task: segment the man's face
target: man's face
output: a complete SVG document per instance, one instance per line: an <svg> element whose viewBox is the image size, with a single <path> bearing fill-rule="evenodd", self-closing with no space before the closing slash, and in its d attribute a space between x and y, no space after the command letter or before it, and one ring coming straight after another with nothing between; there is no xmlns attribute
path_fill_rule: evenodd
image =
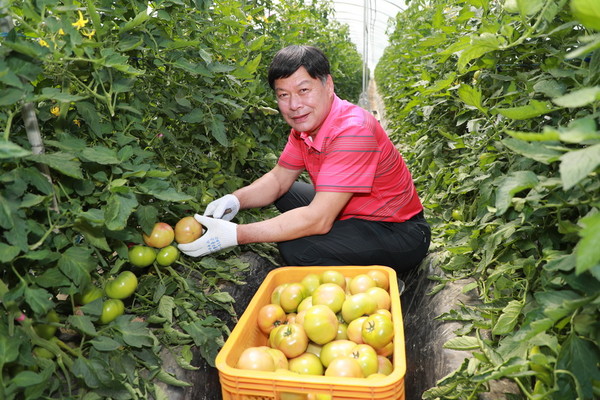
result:
<svg viewBox="0 0 600 400"><path fill-rule="evenodd" d="M288 77L275 80L274 85L279 109L287 123L295 130L301 132L305 132L313 136L315 135L329 113L333 101L334 91L333 82L331 76L328 76L327 80L324 84L321 80L312 78L308 73L304 67L300 67L295 73Z"/></svg>

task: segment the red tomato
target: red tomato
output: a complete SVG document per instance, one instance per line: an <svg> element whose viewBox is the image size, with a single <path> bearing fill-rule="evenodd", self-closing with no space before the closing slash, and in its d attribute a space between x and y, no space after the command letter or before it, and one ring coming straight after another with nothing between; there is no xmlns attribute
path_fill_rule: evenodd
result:
<svg viewBox="0 0 600 400"><path fill-rule="evenodd" d="M298 282L293 282L281 290L280 296L279 303L286 313L295 312L297 311L298 306L307 295L306 290L304 286Z"/></svg>
<svg viewBox="0 0 600 400"><path fill-rule="evenodd" d="M280 350L285 354L287 358L294 358L305 352L308 346L308 338L301 324L293 323L291 324L281 325L270 332L269 339L272 347Z"/></svg>
<svg viewBox="0 0 600 400"><path fill-rule="evenodd" d="M270 353L263 347L249 347L241 353L235 368L242 369L264 371L276 371L276 365L274 360Z"/></svg>
<svg viewBox="0 0 600 400"><path fill-rule="evenodd" d="M165 247L169 245L173 242L174 238L174 230L169 224L161 222L157 222L154 226L152 231L149 236L143 233L143 239L146 245L157 248L161 248Z"/></svg>
<svg viewBox="0 0 600 400"><path fill-rule="evenodd" d="M324 283L315 289L312 295L312 305L325 305L332 309L333 313L338 313L341 309L344 301L346 297L346 294L343 288L337 284L333 283Z"/></svg>
<svg viewBox="0 0 600 400"><path fill-rule="evenodd" d="M357 360L349 356L342 356L338 357L331 361L325 372L325 376L343 377L362 378L364 377L361 367Z"/></svg>
<svg viewBox="0 0 600 400"><path fill-rule="evenodd" d="M155 261L157 254L154 248L142 245L138 245L131 247L128 251L128 258L130 263L135 266L140 267L146 267L151 265Z"/></svg>
<svg viewBox="0 0 600 400"><path fill-rule="evenodd" d="M137 287L138 283L137 277L133 272L129 271L122 271L117 277L113 279L108 281L105 286L105 292L108 297L114 299L124 299L132 295L135 291Z"/></svg>
<svg viewBox="0 0 600 400"><path fill-rule="evenodd" d="M373 314L365 320L362 326L362 337L365 343L370 345L377 350L381 349L390 344L394 336L394 327L392 321L384 315L378 314Z"/></svg>
<svg viewBox="0 0 600 400"><path fill-rule="evenodd" d="M179 220L176 224L174 230L174 237L176 242L182 244L190 243L202 236L203 226L192 216L188 216Z"/></svg>
<svg viewBox="0 0 600 400"><path fill-rule="evenodd" d="M303 319L302 324L307 335L310 340L318 344L324 344L333 340L334 340L337 334L339 322L335 313L326 305L315 305L302 312L305 312Z"/></svg>
<svg viewBox="0 0 600 400"><path fill-rule="evenodd" d="M378 372L378 356L374 348L369 345L365 344L359 344L353 348L350 354L351 357L357 360L365 377Z"/></svg>
<svg viewBox="0 0 600 400"><path fill-rule="evenodd" d="M306 352L298 356L289 360L289 364L288 369L294 372L305 375L323 375L324 369L319 357L314 354L309 352Z"/></svg>
<svg viewBox="0 0 600 400"><path fill-rule="evenodd" d="M268 335L274 328L287 322L287 316L285 312L280 305L274 304L269 304L262 306L258 313L258 325L260 330L264 333Z"/></svg>
<svg viewBox="0 0 600 400"><path fill-rule="evenodd" d="M376 283L369 275L365 274L359 274L355 276L350 280L349 289L351 294L354 294L366 292L367 289L374 287L376 287Z"/></svg>
<svg viewBox="0 0 600 400"><path fill-rule="evenodd" d="M344 321L348 323L362 316L370 315L377 310L377 302L375 298L365 293L362 292L347 296L342 305L341 313Z"/></svg>
<svg viewBox="0 0 600 400"><path fill-rule="evenodd" d="M325 367L328 367L332 360L338 357L343 356L348 356L357 344L349 340L334 340L322 346L320 354L320 358L322 363Z"/></svg>

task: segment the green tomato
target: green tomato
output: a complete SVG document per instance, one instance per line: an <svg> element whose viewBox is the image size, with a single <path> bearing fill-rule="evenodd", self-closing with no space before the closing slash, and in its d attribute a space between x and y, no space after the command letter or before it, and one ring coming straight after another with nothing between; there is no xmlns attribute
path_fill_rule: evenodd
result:
<svg viewBox="0 0 600 400"><path fill-rule="evenodd" d="M161 249L160 249L156 257L157 263L162 266L168 266L174 263L178 259L179 255L179 251L177 247L172 245L170 245Z"/></svg>
<svg viewBox="0 0 600 400"><path fill-rule="evenodd" d="M55 354L48 350L44 348L39 346L35 346L32 351L34 356L38 358L51 359L55 358Z"/></svg>
<svg viewBox="0 0 600 400"><path fill-rule="evenodd" d="M112 299L124 299L132 295L135 291L137 287L138 283L137 277L133 272L129 271L122 271L117 277L113 279L108 281L105 286L105 292L108 297Z"/></svg>
<svg viewBox="0 0 600 400"><path fill-rule="evenodd" d="M48 340L55 336L57 330L57 326L51 324L52 323L56 323L60 320L58 315L55 310L50 310L44 319L50 324L40 324L34 326L35 332L36 330L37 335L44 339Z"/></svg>
<svg viewBox="0 0 600 400"><path fill-rule="evenodd" d="M102 297L103 293L102 289L96 286L91 285L87 288L80 294L76 296L76 302L79 304L84 305L88 304L97 299Z"/></svg>
<svg viewBox="0 0 600 400"><path fill-rule="evenodd" d="M102 324L107 324L115 319L119 316L123 314L125 309L124 303L119 299L109 299L103 303L103 307L101 315L98 321Z"/></svg>
<svg viewBox="0 0 600 400"><path fill-rule="evenodd" d="M157 254L155 249L147 246L141 245L137 245L130 248L128 252L128 257L131 264L138 267L146 267L152 264L156 258Z"/></svg>

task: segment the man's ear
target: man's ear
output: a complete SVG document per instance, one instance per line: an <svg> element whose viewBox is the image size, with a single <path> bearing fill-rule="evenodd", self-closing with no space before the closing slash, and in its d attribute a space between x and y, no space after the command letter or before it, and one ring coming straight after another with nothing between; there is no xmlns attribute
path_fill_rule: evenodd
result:
<svg viewBox="0 0 600 400"><path fill-rule="evenodd" d="M331 75L328 75L327 77L326 84L325 82L329 94L333 94L334 92L334 84L333 79Z"/></svg>

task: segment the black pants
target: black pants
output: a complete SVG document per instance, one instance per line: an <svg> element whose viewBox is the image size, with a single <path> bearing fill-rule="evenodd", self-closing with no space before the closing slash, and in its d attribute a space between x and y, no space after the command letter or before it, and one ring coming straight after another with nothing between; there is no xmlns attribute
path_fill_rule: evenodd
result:
<svg viewBox="0 0 600 400"><path fill-rule="evenodd" d="M402 223L370 221L354 218L335 222L332 228L327 234L304 237L279 243L278 247L283 258L287 265L294 266L376 265L382 265L392 267L398 272L405 272L417 266L427 254L431 237L430 227L421 213ZM315 193L312 185L301 182L296 182L289 191L276 201L275 205L281 213L297 207L308 205L314 197Z"/></svg>

